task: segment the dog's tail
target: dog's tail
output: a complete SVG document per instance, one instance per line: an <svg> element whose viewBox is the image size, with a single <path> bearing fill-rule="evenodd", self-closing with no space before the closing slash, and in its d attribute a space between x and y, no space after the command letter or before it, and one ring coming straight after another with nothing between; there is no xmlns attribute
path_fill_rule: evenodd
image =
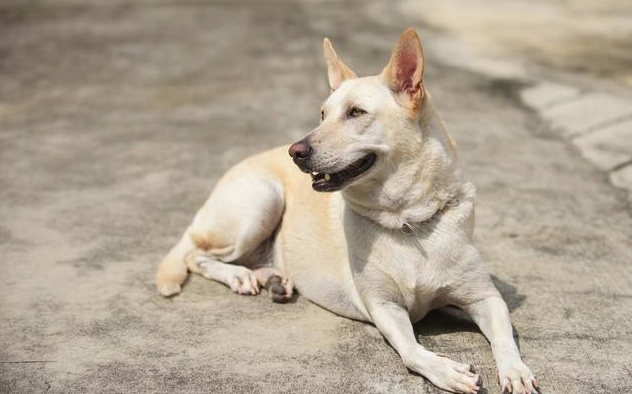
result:
<svg viewBox="0 0 632 394"><path fill-rule="evenodd" d="M187 231L180 240L168 253L161 262L156 273L155 282L158 290L161 295L167 297L178 294L181 290L181 286L187 278L188 272L186 261L187 254L191 252L196 248Z"/></svg>

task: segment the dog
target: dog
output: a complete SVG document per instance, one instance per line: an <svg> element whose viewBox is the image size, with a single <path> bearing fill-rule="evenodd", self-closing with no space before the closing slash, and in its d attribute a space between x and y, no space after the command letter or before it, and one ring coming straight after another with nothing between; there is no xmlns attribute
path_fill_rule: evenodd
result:
<svg viewBox="0 0 632 394"><path fill-rule="evenodd" d="M424 348L416 340L412 325L434 309L454 305L468 314L491 343L501 390L516 393L538 393L536 379L522 360L514 339L508 308L493 283L473 242L475 188L460 166L454 144L423 85L424 54L418 34L410 28L401 35L384 70L379 75L360 78L341 61L327 38L323 45L331 93L320 110L320 124L299 142L249 157L229 170L221 179L184 234L160 264L156 277L157 290L166 298L180 292L189 270L224 284L238 294L257 295L264 287L276 303L291 300L295 289L311 301L339 315L374 324L402 358L405 365L443 390L460 393L477 393L482 381L471 365L458 362Z"/></svg>

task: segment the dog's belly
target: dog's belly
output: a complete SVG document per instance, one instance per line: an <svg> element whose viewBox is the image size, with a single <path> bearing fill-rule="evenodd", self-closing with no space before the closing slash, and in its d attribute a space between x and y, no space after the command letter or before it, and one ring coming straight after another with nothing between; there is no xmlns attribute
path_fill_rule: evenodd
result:
<svg viewBox="0 0 632 394"><path fill-rule="evenodd" d="M369 320L368 315L364 308L356 291L348 260L347 247L341 216L344 203L339 193L317 193L311 187L310 177L293 168L289 168L283 180L285 191L285 210L277 238L276 253L280 253L282 268L292 279L299 293L311 301L339 315L359 320Z"/></svg>

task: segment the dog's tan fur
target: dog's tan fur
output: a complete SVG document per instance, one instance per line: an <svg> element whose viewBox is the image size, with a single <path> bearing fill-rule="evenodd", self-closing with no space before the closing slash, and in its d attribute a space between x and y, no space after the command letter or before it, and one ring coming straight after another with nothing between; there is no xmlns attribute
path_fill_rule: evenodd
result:
<svg viewBox="0 0 632 394"><path fill-rule="evenodd" d="M161 262L156 278L158 290L164 297L178 294L189 270L221 282L240 294L258 294L262 285L268 287L279 302L291 298L294 286L306 298L342 316L374 323L401 356L406 366L445 390L472 394L480 389L480 379L470 366L430 352L417 343L411 323L419 320L431 310L448 305L458 306L470 315L491 342L502 388L517 393L535 392L535 378L521 360L512 333L507 307L493 284L471 239L474 223L474 188L460 167L453 142L423 86L423 51L417 34L411 28L402 34L384 71L380 75L360 78L340 60L327 38L324 47L331 93L322 108L322 122L303 140L289 148L302 171L326 174L336 174L371 153L377 160L369 170L339 186L341 192L315 193L308 177L287 157L288 147L281 147L247 159L226 172L179 242Z"/></svg>

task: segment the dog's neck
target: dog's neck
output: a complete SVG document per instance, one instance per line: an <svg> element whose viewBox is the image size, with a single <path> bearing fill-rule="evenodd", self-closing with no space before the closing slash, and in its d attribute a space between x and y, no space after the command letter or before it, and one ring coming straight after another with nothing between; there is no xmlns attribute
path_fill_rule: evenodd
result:
<svg viewBox="0 0 632 394"><path fill-rule="evenodd" d="M384 227L394 229L401 228L407 225L422 223L431 219L448 205L459 199L474 197L474 188L460 168L454 145L441 119L433 108L431 100L427 97L422 107L417 128L414 124L408 126L416 131L397 133L410 138L402 138L401 145L397 150L404 153L390 158L387 166L381 166L382 170L344 189L342 194L349 208L359 214L375 221Z"/></svg>

